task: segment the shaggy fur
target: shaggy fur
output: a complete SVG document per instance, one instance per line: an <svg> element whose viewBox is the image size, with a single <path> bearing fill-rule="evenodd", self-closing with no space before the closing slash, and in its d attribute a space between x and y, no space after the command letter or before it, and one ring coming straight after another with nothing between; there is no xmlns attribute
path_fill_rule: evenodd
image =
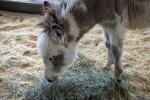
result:
<svg viewBox="0 0 150 100"><path fill-rule="evenodd" d="M60 72L61 74L65 68L72 63L75 58L76 52L76 48L79 41L85 33L91 29L94 25L98 24L102 27L103 31L105 44L106 45L107 57L108 55L107 61L104 67L105 69L109 70L112 64L114 63L115 67L115 76L118 81L122 80L121 79L121 74L123 71L121 57L123 49L123 44L124 34L126 31L126 29L135 29L146 28L150 26L149 22L150 20L150 1L148 0L56 0L54 1L49 3L45 1L43 5L44 5L44 20L39 24L43 27L43 31L42 34L47 34L47 37L42 37L45 35L40 35L38 41L38 48L40 55L43 55L48 54L46 59L42 57L43 60L47 60L48 58L52 56L57 56L61 54L57 51L61 51L64 56L63 65L61 65L57 68L52 67L56 67L51 61L47 61L48 63L44 63L46 68L48 69L46 75L49 79L54 75L58 76ZM41 37L42 38L48 40L46 44L43 44ZM46 47L45 47L47 43L51 44ZM44 51L45 48L48 48L47 51ZM41 49L41 45L45 45L42 47ZM56 71L53 69L58 69ZM59 72L58 70L60 67ZM53 51L55 52L50 52Z"/></svg>

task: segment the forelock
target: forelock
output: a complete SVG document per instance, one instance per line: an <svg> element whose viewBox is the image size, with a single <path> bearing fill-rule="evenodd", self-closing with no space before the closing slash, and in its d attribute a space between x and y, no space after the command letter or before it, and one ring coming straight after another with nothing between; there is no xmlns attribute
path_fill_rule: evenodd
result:
<svg viewBox="0 0 150 100"><path fill-rule="evenodd" d="M59 18L55 10L53 9L51 9L45 14L44 19L44 20L38 24L39 26L43 27L44 30L42 31L49 32L51 31L51 26L54 24L58 24L59 20Z"/></svg>
<svg viewBox="0 0 150 100"><path fill-rule="evenodd" d="M49 35L44 33L41 33L39 37L38 36L38 40L37 45L40 56L45 57L49 56L49 52L50 53L54 54L52 53L57 51L56 50L59 48L57 47L61 48L59 44L55 43L50 37L49 39Z"/></svg>

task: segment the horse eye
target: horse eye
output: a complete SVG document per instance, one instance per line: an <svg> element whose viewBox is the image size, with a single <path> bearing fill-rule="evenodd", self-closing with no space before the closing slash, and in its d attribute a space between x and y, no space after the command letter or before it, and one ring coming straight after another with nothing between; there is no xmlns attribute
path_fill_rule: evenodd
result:
<svg viewBox="0 0 150 100"><path fill-rule="evenodd" d="M55 30L57 36L61 38L61 31L59 30Z"/></svg>
<svg viewBox="0 0 150 100"><path fill-rule="evenodd" d="M48 59L50 60L55 60L56 58L56 56L53 56Z"/></svg>

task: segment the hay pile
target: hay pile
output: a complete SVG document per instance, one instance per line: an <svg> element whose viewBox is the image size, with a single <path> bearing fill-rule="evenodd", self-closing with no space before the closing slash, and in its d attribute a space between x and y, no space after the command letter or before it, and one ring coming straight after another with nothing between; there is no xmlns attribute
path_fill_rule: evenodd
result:
<svg viewBox="0 0 150 100"><path fill-rule="evenodd" d="M124 82L120 83L120 84L115 81L114 76L111 72L104 72L99 69L101 68L96 68L97 65L95 61L92 61L81 54L80 53L74 65L70 67L64 72L63 76L61 76L57 82L53 83L48 83L46 80L39 78L37 86L32 90L26 90L25 93L25 99L36 100L84 100L88 99L101 100L114 100L118 99L118 100L122 99L126 99L126 100L130 98L129 93L131 90L131 88L129 87L127 78L124 74L123 81Z"/></svg>

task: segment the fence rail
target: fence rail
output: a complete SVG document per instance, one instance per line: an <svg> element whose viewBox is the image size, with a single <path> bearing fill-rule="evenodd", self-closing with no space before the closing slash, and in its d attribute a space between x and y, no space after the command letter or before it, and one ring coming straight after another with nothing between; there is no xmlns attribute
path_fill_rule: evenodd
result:
<svg viewBox="0 0 150 100"><path fill-rule="evenodd" d="M0 10L5 10L15 12L27 13L34 14L43 14L42 11L42 2L43 1L39 0L35 2L32 2L36 0L22 0L18 1L14 0L16 1L4 0L0 0Z"/></svg>

